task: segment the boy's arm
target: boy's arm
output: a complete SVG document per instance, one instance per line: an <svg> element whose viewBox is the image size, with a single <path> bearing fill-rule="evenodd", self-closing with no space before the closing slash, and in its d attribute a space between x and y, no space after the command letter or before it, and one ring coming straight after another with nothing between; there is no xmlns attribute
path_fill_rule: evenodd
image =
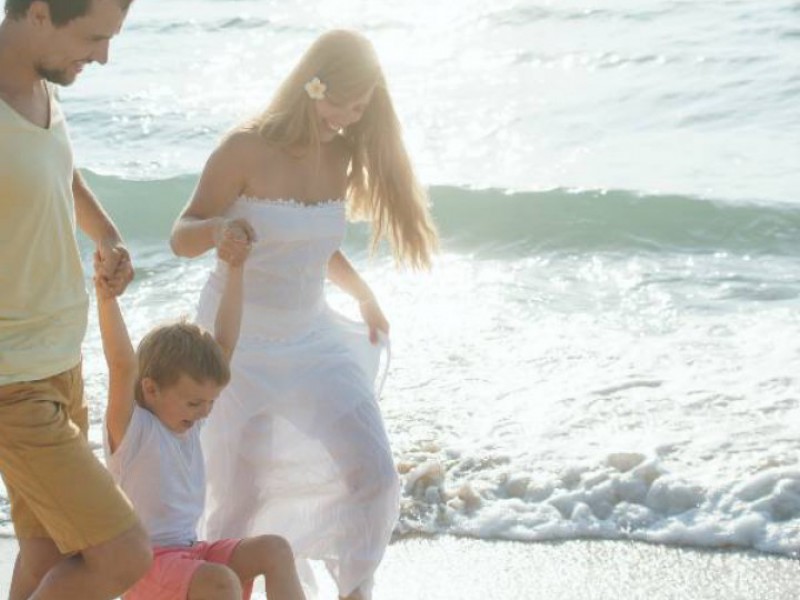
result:
<svg viewBox="0 0 800 600"><path fill-rule="evenodd" d="M115 295L104 278L95 276L99 322L104 352L109 372L108 401L106 411L106 424L110 449L112 453L116 451L123 439L131 419L135 403L134 391L137 372L137 363L136 356Z"/></svg>
<svg viewBox="0 0 800 600"><path fill-rule="evenodd" d="M228 273L222 294L216 317L214 334L217 342L220 346L226 359L230 363L239 336L242 314L243 290L243 266L240 262L238 265L229 265Z"/></svg>

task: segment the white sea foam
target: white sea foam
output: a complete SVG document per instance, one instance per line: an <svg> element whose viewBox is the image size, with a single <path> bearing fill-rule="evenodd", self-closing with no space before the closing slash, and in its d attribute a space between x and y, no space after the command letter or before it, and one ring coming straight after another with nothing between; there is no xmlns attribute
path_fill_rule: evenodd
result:
<svg viewBox="0 0 800 600"><path fill-rule="evenodd" d="M754 474L743 482L712 488L686 480L669 472L657 457L627 453L620 470L619 454L610 455L599 464L566 467L564 472L538 476L534 473L510 473L504 468L481 472L470 478L459 476L463 464L427 456L418 465L407 464L401 532L451 533L480 537L532 541L579 538L629 539L692 546L752 548L768 552L795 555L800 549L800 526L795 519L800 513L800 468L774 468Z"/></svg>

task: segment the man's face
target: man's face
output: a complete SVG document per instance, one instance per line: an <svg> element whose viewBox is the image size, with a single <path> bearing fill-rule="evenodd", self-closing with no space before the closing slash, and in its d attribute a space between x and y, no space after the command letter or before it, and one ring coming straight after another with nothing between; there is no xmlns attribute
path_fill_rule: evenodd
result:
<svg viewBox="0 0 800 600"><path fill-rule="evenodd" d="M27 17L34 26L34 35L38 38L35 46L39 52L35 68L42 78L60 85L71 85L87 63L96 62L104 65L108 60L110 39L119 32L126 14L117 0L93 0L87 13L70 21L64 25L57 27L51 21L48 6L43 2L34 2L31 6Z"/></svg>

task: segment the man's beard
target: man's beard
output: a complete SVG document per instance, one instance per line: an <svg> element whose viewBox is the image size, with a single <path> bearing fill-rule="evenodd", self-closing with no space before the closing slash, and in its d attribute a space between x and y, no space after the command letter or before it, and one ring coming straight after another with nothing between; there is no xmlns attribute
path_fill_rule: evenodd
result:
<svg viewBox="0 0 800 600"><path fill-rule="evenodd" d="M60 69L49 69L41 65L36 65L36 73L43 79L54 84L65 86L71 85L75 79L74 77L70 78L66 70Z"/></svg>

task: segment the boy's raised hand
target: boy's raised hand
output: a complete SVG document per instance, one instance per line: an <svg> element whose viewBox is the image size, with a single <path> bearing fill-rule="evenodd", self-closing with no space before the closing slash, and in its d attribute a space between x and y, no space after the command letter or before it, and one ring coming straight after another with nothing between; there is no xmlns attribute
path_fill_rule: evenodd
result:
<svg viewBox="0 0 800 600"><path fill-rule="evenodd" d="M96 289L104 294L121 295L133 278L133 269L128 251L122 245L110 249L98 247L94 254L94 277ZM114 263L111 267L109 263Z"/></svg>
<svg viewBox="0 0 800 600"><path fill-rule="evenodd" d="M134 278L134 273L129 252L119 241L103 240L97 244L97 252L100 258L100 269L96 269L96 274L101 274L117 296L121 295L125 290L127 286Z"/></svg>
<svg viewBox="0 0 800 600"><path fill-rule="evenodd" d="M109 372L108 395L108 403L106 409L106 425L109 437L109 444L113 453L117 449L125 434L133 412L137 366L136 356L116 297L123 291L128 282L123 269L118 275L108 276L106 257L99 249L94 254L94 283L96 292L98 319L104 353ZM127 253L122 257L116 256L113 258L124 260ZM115 260L118 266L121 260Z"/></svg>
<svg viewBox="0 0 800 600"><path fill-rule="evenodd" d="M96 250L94 254L94 269L93 280L95 287L96 293L99 299L110 299L116 297L118 294L109 282L106 276L101 255L99 250Z"/></svg>
<svg viewBox="0 0 800 600"><path fill-rule="evenodd" d="M220 259L226 262L233 267L241 266L249 254L253 243L256 239L256 235L254 230L248 221L244 219L230 219L223 222L215 233L215 241L218 255Z"/></svg>

